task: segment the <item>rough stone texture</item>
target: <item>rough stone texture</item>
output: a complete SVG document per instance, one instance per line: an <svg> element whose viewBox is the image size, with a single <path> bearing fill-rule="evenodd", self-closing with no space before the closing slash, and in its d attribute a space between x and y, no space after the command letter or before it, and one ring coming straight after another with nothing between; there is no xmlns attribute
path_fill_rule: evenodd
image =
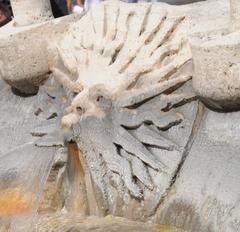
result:
<svg viewBox="0 0 240 232"><path fill-rule="evenodd" d="M223 28L219 30L215 29L211 31L199 33L189 37L191 37L191 45L193 56L194 65L193 86L197 94L207 105L216 110L223 111L234 111L239 110L240 106L239 89L240 85L239 80L240 71L239 62L239 49L240 45L239 36L239 22L240 8L239 1L230 1L230 15L228 27Z"/></svg>
<svg viewBox="0 0 240 232"><path fill-rule="evenodd" d="M31 231L31 227L38 207L39 198L41 194L53 162L54 155L58 149L50 139L50 134L59 129L59 117L51 117L56 114L57 110L54 106L54 101L62 101L61 97L61 88L56 84L52 86L50 80L50 85L41 89L38 96L23 98L13 94L10 87L0 80L1 98L1 103L0 110L1 114L0 121L1 132L0 145L0 157L1 161L0 166L0 218L1 231L7 228L17 231ZM40 138L49 135L48 143L50 147L37 147L33 144ZM53 99L55 88L59 88L55 96L60 98ZM61 108L62 103L58 102L57 105ZM41 127L41 133L38 132Z"/></svg>
<svg viewBox="0 0 240 232"><path fill-rule="evenodd" d="M14 230L28 231L28 228L16 228L14 213L18 213L17 222L24 224L21 212L28 208L32 210L27 219L31 222L37 207L42 214L38 222L39 231L48 231L55 226L62 227L60 231L77 231L94 229L115 231L123 229L131 223L95 226L94 219L89 224L75 225L87 215L105 216L109 213L127 218L174 225L192 232L239 232L239 202L238 113L217 113L209 110L197 101L191 85L192 66L191 55L185 31L185 21L190 23L188 38L194 37L193 33L198 32L208 35L209 31L214 40L234 44L234 49L216 49L211 51L229 55L229 60L233 59L231 51L239 49L233 32L222 37L221 32L228 27L230 20L230 11L226 1L211 0L207 2L178 7L170 7L164 4L153 6L146 4L132 5L105 3L94 8L80 20L67 17L61 20L70 26L67 34L56 36L54 31L63 32L58 21L24 28L4 27L1 32L11 29L15 37L27 35L26 40L32 41L46 27L46 34L50 33L55 40L46 54L56 54L56 59L50 58L50 63L43 61L34 48L30 53L40 63L39 68L45 74L51 70L56 80L51 78L40 88L37 97L21 98L13 95L9 87L0 82L2 99L0 107L2 136L0 140L1 157L14 160L19 153L26 162L23 168L26 172L42 169L38 173L43 173L38 194L45 190L39 207L39 198L34 200L35 206L27 207L26 198L13 189L14 194L4 190L0 202L6 203L10 196L17 196L18 202L24 203L22 208L10 208L8 216L1 217L1 223ZM13 79L13 86L20 80L22 84L42 80L38 75L31 76L31 59L21 67L26 71L15 79L10 75L6 76ZM193 48L193 57L195 65L194 79L209 76L210 72L215 72L212 68L204 69L202 73L209 71L206 75L196 75L204 54L197 56ZM16 162L6 162L0 170L1 181L10 178L6 173ZM51 153L62 148L68 144L68 158L57 155L54 162ZM16 70L5 63L0 69L10 73ZM27 181L23 178L19 178L19 183L33 183L37 174ZM237 68L226 76L238 79ZM217 62L216 56L206 56L212 63ZM28 155L31 150L24 150L28 144L32 150L34 145L36 150ZM53 162L53 168L50 173L47 185L44 184ZM104 14L116 20L104 20ZM4 186L7 190L12 187L10 182ZM17 40L12 39L8 45L16 44ZM133 230L141 231L137 225ZM140 223L142 228L149 225ZM45 154L39 156L39 150ZM60 81L64 88L55 81ZM212 85L214 91L218 86ZM60 211L68 213L59 215ZM9 139L9 131L13 131ZM16 148L13 153L9 149ZM38 159L30 159L36 155ZM233 35L233 40L227 39ZM7 154L14 154L8 158ZM76 216L76 212L82 215Z"/></svg>
<svg viewBox="0 0 240 232"><path fill-rule="evenodd" d="M240 78L239 80L240 73L239 58L240 60L239 51L240 47L239 32L234 32L236 33L227 34L223 36L215 34L209 35L202 35L202 38L195 41L192 40L192 48L194 64L193 86L196 92L207 105L215 109L223 111L232 111L240 109L240 94L239 90L240 86Z"/></svg>
<svg viewBox="0 0 240 232"><path fill-rule="evenodd" d="M50 2L49 0L40 0L42 1L36 0L11 0L11 5L13 12L15 24L19 26L27 25L35 23L38 23L49 20L53 17L52 14ZM34 10L31 9L35 8L34 9Z"/></svg>
<svg viewBox="0 0 240 232"><path fill-rule="evenodd" d="M168 226L156 224L144 223L134 221L130 221L122 218L116 217L108 216L104 218L91 217L87 218L87 219L79 215L73 214L57 214L55 215L48 215L40 217L37 225L35 228L34 232L47 232L51 231L66 232L79 232L83 231L86 232L90 231L105 232L124 232L128 231L135 232L184 232L183 230Z"/></svg>
<svg viewBox="0 0 240 232"><path fill-rule="evenodd" d="M200 129L188 157L185 162L177 180L171 191L159 210L159 214L156 221L162 223L167 223L171 222L171 224L180 227L189 231L208 232L214 231L223 232L236 232L240 230L240 203L239 198L240 184L239 167L240 163L239 154L239 112L222 114L206 110Z"/></svg>
<svg viewBox="0 0 240 232"><path fill-rule="evenodd" d="M205 32L216 31L226 28L227 28L231 25L230 20L230 5L228 0L209 0L202 2L198 2L191 4L178 6L178 9L182 11L186 17L186 18L188 25L188 29L189 39L193 33L194 34L201 32Z"/></svg>
<svg viewBox="0 0 240 232"><path fill-rule="evenodd" d="M231 23L230 30L235 31L239 31L240 29L240 18L239 14L240 10L240 2L236 0L230 0L231 6Z"/></svg>
<svg viewBox="0 0 240 232"><path fill-rule="evenodd" d="M57 52L53 45L59 39L66 33L69 23L81 17L73 15L63 19L61 18L45 23L33 25L28 27L15 27L12 23L8 24L0 29L1 38L0 43L0 56L3 57L0 61L0 76L12 86L20 91L20 92L28 94L33 94L37 92L40 84L45 81L49 73L49 67L52 62L54 62L54 58Z"/></svg>

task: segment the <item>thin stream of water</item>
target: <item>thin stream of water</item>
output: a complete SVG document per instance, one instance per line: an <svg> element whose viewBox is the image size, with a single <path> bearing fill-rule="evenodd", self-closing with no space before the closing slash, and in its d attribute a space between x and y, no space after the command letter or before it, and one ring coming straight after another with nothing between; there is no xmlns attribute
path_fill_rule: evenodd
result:
<svg viewBox="0 0 240 232"><path fill-rule="evenodd" d="M0 231L7 231L22 232L31 231L38 206L39 199L44 187L52 165L54 155L54 151L52 148L50 151L45 148L40 148L36 147L32 144L27 144L17 148L1 157L0 170Z"/></svg>

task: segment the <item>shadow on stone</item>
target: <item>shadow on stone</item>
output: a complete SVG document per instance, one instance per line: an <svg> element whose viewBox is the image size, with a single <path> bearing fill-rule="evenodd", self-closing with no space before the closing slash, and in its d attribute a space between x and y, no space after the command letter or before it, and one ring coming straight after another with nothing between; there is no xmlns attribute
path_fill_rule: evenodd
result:
<svg viewBox="0 0 240 232"><path fill-rule="evenodd" d="M35 87L35 90L37 91L33 91L28 93L23 92L18 89L14 87L11 87L12 93L18 96L23 97L30 97L35 96L38 92L39 87L38 89L38 87Z"/></svg>

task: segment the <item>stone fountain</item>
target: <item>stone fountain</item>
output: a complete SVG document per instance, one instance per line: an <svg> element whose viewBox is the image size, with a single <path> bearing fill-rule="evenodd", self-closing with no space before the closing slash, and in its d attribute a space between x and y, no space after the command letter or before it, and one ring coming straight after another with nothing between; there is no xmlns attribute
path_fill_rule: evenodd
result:
<svg viewBox="0 0 240 232"><path fill-rule="evenodd" d="M0 87L1 91L0 118L1 131L0 148L0 223L4 231L87 231L97 227L101 231L147 231L236 232L240 230L240 184L239 133L239 77L239 23L240 7L238 1L213 0L182 6L175 6L162 3L143 3L131 4L115 1L107 1L95 6L81 15L72 15L56 19L52 16L49 1L12 0L14 20L0 29ZM161 226L161 223L172 227Z"/></svg>

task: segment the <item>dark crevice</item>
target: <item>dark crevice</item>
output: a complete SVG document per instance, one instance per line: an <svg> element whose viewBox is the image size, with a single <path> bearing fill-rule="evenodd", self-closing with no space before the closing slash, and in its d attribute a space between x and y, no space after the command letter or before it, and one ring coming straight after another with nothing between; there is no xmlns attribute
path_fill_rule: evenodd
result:
<svg viewBox="0 0 240 232"><path fill-rule="evenodd" d="M172 93L173 92L177 89L184 85L187 82L185 81L181 83L179 83L166 89L165 91L155 94L154 95L144 99L141 101L131 105L127 105L122 108L131 109L135 109L139 107L145 103L158 96L162 94L167 94L167 95Z"/></svg>
<svg viewBox="0 0 240 232"><path fill-rule="evenodd" d="M143 35L141 34L145 32L147 23L148 23L149 17L151 11L153 6L151 5L147 11L142 22L141 29L139 36Z"/></svg>
<svg viewBox="0 0 240 232"><path fill-rule="evenodd" d="M117 50L116 50L114 55L113 55L111 64L115 63L116 60L120 52L123 48L124 45L126 41L125 41L127 38L127 32L124 39L124 43L122 43L121 47ZM127 15L126 26L127 29L126 30L128 33L129 29L131 20L134 15L133 12L129 12L128 17ZM117 39L117 34L116 37ZM120 12L119 13L120 15Z"/></svg>
<svg viewBox="0 0 240 232"><path fill-rule="evenodd" d="M50 97L51 99L55 99L57 98L53 96L48 93L47 92L48 97Z"/></svg>
<svg viewBox="0 0 240 232"><path fill-rule="evenodd" d="M112 57L112 61L111 61L110 65L114 63L120 51L120 49L118 50L116 50Z"/></svg>
<svg viewBox="0 0 240 232"><path fill-rule="evenodd" d="M21 97L25 98L30 97L37 95L38 91L38 87L36 87L36 89L34 91L27 93L20 90L14 87L11 87L12 92L13 94L18 96Z"/></svg>
<svg viewBox="0 0 240 232"><path fill-rule="evenodd" d="M121 149L123 149L122 146L116 143L112 143L115 145L117 154L120 156L122 156L121 153Z"/></svg>
<svg viewBox="0 0 240 232"><path fill-rule="evenodd" d="M46 119L48 120L53 119L59 116L58 115L58 114L54 112L55 113L53 113Z"/></svg>
<svg viewBox="0 0 240 232"><path fill-rule="evenodd" d="M170 87L161 93L157 95L159 95L163 93L163 94L167 94L168 95L175 91L177 89L178 89L186 83L188 81L184 81L184 82L179 83Z"/></svg>
<svg viewBox="0 0 240 232"><path fill-rule="evenodd" d="M207 0L160 0L160 2L164 2L169 4L172 5L184 5L193 3L198 2L205 1Z"/></svg>
<svg viewBox="0 0 240 232"><path fill-rule="evenodd" d="M185 64L188 65L186 64L190 61L189 59L187 60L177 67L176 67L172 69L163 76L158 82L158 83L170 80L171 76L172 78L174 74L178 73ZM171 64L170 62L169 64Z"/></svg>
<svg viewBox="0 0 240 232"><path fill-rule="evenodd" d="M40 108L39 108L34 112L35 116L39 116L41 112L42 113L44 111Z"/></svg>
<svg viewBox="0 0 240 232"><path fill-rule="evenodd" d="M156 50L162 46L163 46L163 44L169 43L170 40L175 36L175 32L176 32L180 24L183 22L184 18L185 17L178 19L177 21L173 23L172 28L168 30L156 48L154 52L153 50L152 53L150 55L152 56Z"/></svg>
<svg viewBox="0 0 240 232"><path fill-rule="evenodd" d="M154 31L149 37L146 41L145 44L145 45L151 43L156 36L157 33L161 30L164 25L165 22L167 18L167 16L164 16L161 20L161 21Z"/></svg>
<svg viewBox="0 0 240 232"><path fill-rule="evenodd" d="M202 96L198 96L198 98L206 107L215 112L220 113L229 113L236 112L240 111L240 107L239 104L233 104L227 101L226 102L222 101L216 102L218 101L214 101L201 97Z"/></svg>
<svg viewBox="0 0 240 232"><path fill-rule="evenodd" d="M47 135L47 133L39 132L31 132L31 135L34 137L42 137L46 135Z"/></svg>
<svg viewBox="0 0 240 232"><path fill-rule="evenodd" d="M171 122L165 126L164 127L160 127L156 126L160 131L166 131L170 129L172 127L179 125L181 122L182 124L183 119L181 118L177 119L176 119Z"/></svg>
<svg viewBox="0 0 240 232"><path fill-rule="evenodd" d="M150 147L151 148L155 148L163 150L170 151L176 150L174 146L162 146L154 144L146 143L143 142L144 145Z"/></svg>
<svg viewBox="0 0 240 232"><path fill-rule="evenodd" d="M181 101L175 104L167 103L167 106L162 109L161 110L161 111L166 112L170 111L172 108L176 108L184 105L193 101L197 100L197 96L193 96L190 98L182 99Z"/></svg>

